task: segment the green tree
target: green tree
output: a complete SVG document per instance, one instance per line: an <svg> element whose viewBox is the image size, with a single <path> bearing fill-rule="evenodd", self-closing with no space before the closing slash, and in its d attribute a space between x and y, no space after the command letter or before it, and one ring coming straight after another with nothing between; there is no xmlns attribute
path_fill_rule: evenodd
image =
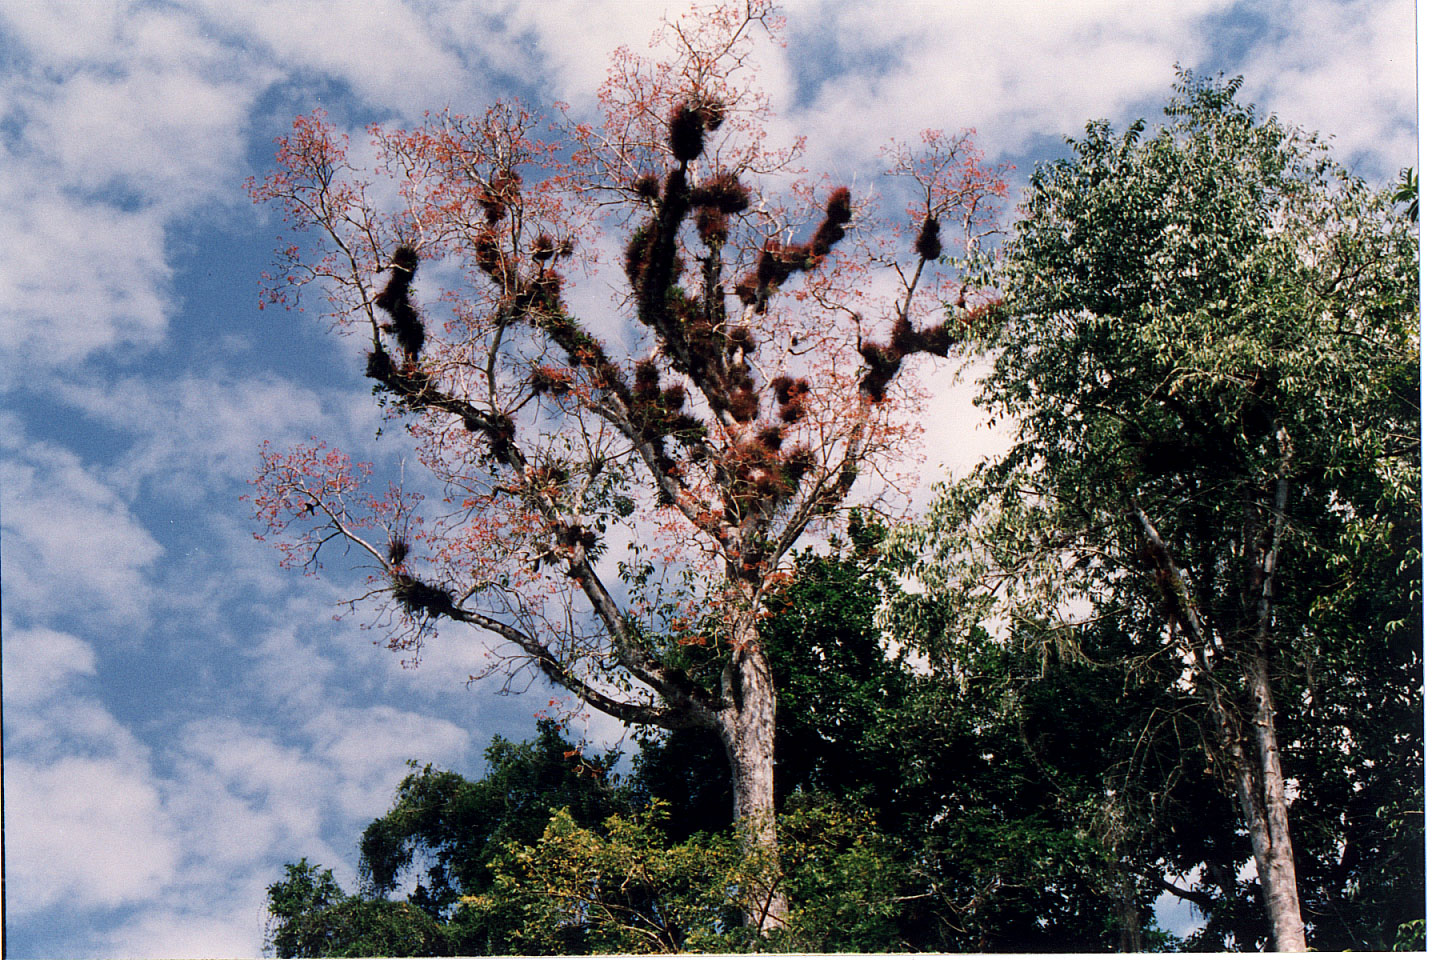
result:
<svg viewBox="0 0 1440 960"><path fill-rule="evenodd" d="M509 946L524 953L656 953L779 950L814 952L887 950L897 946L895 921L908 871L898 845L877 830L868 815L828 800L811 800L781 815L779 822L780 853L791 910L783 928L764 939L744 919L756 906L744 900L773 881L764 859L727 829L721 833L700 832L673 842L665 832L666 804L659 800L628 816L613 816L598 828L583 828L564 810L558 812L536 844L512 843L496 862L496 882L483 894L463 898L463 909L482 917L494 915L510 926Z"/></svg>
<svg viewBox="0 0 1440 960"><path fill-rule="evenodd" d="M627 795L613 776L620 752L589 755L566 739L554 721L538 721L536 738L517 744L496 737L486 752L488 773L474 782L456 773L425 766L403 778L390 811L367 826L361 841L361 870L370 892L384 896L396 891L403 872L418 860L430 866L408 899L438 918L447 916L462 892L483 888L490 882L489 863L511 841L533 842L542 834L555 810L565 808L583 825L596 825L627 807Z"/></svg>
<svg viewBox="0 0 1440 960"><path fill-rule="evenodd" d="M323 870L304 859L286 866L286 878L268 887L269 928L265 947L279 957L450 956L456 952L452 936L431 916L412 904L357 896L346 896L328 868Z"/></svg>
<svg viewBox="0 0 1440 960"><path fill-rule="evenodd" d="M1118 136L1106 122L1092 123L1069 157L1039 168L1002 270L1003 305L969 327L969 345L993 361L980 401L1017 427L1013 451L948 490L906 546L915 574L937 591L989 596L1016 636L1038 638L1056 653L1082 656L1100 641L1125 640L1113 663L1162 682L1171 693L1162 728L1194 737L1231 796L1251 848L1272 947L1304 950L1307 930L1296 866L1305 864L1307 890L1319 891L1327 845L1354 834L1353 814L1375 827L1380 788L1369 766L1399 759L1405 786L1378 806L1418 810L1419 544L1418 268L1415 227L1392 202L1335 166L1318 140L1238 103L1239 80L1217 85L1185 74L1160 129L1147 138L1139 122ZM1362 716L1383 689L1384 718ZM1405 818L1391 812L1392 836L1406 832Z"/></svg>
<svg viewBox="0 0 1440 960"><path fill-rule="evenodd" d="M885 731L886 716L899 708L915 689L915 675L888 650L874 618L886 575L878 566L873 548L884 529L866 525L857 510L849 519L850 550L835 538L828 554L807 548L797 559L794 570L760 618L759 633L770 652L777 688L776 791L781 799L799 790L839 795L861 791L855 798L874 811L893 794L885 784L885 772L896 767L896 752ZM642 736L633 782L641 792L668 800L673 807L671 833L720 829L728 800L728 783L711 771L721 758L719 741L701 731L678 731L667 736ZM697 645L695 657L707 656Z"/></svg>
<svg viewBox="0 0 1440 960"><path fill-rule="evenodd" d="M608 774L616 755L589 756L565 741L554 724L542 723L537 738L518 745L496 739L489 753L490 771L478 781L426 767L404 778L392 809L366 829L362 843L361 892L348 896L328 871L303 861L286 866L286 878L270 887L271 932L266 945L278 956L397 956L709 951L772 949L875 951L899 942L896 920L910 874L898 842L880 832L867 812L817 796L797 804L779 819L779 852L785 887L778 889L768 854L743 839L726 819L717 830L669 836L667 802L643 799ZM758 891L795 900L784 927L764 938L747 917L765 906L746 901ZM391 899L406 868L431 864L404 900Z"/></svg>
<svg viewBox="0 0 1440 960"><path fill-rule="evenodd" d="M1098 792L1104 762L1091 744L1109 739L1097 732L1145 709L1076 665L1046 670L979 633L963 648L964 662L935 659L920 673L875 623L880 597L893 583L874 548L884 531L852 519L850 548L805 552L762 626L789 698L780 698L777 767L782 788L778 851L790 914L762 946L740 898L773 882L732 831L722 744L681 730L666 740L642 739L629 778L615 780L615 755L586 755L547 722L525 743L494 742L485 777L475 780L425 766L404 778L391 810L367 827L361 845L362 896L347 898L332 882L325 898L292 898L271 906L331 954L373 941L371 916L395 914L403 876L420 875L402 902L439 928L448 952L463 954L782 949L802 951L961 950L1046 951L1114 947L1119 923L1101 846L1087 829L1085 798ZM1133 925L1142 931L1150 918L1142 902ZM343 930L336 917L356 917L354 930Z"/></svg>
<svg viewBox="0 0 1440 960"><path fill-rule="evenodd" d="M886 718L885 735L897 754L896 771L885 778L894 794L888 807L898 815L895 830L920 855L934 900L924 905L931 936L926 949L969 952L1133 951L1160 945L1166 937L1154 927L1153 904L1162 882L1152 855L1166 824L1114 803L1119 780L1156 791L1176 788L1163 743L1141 758L1128 748L1129 733L1146 727L1162 695L1157 688L1076 657L1060 662L1038 644L1026 644L973 627L964 637L943 637L944 619L935 598L911 594L909 601L927 608L934 636L910 638L909 657L922 658L924 669L912 695Z"/></svg>
<svg viewBox="0 0 1440 960"><path fill-rule="evenodd" d="M1082 663L1043 669L1032 652L1011 650L977 629L962 645L940 642L947 611L929 603L927 617L912 618L912 634L887 637L875 620L882 599L896 587L875 549L885 531L851 516L849 548L803 554L794 579L779 595L761 624L780 685L776 788L790 810L818 801L867 819L903 857L904 869L893 875L882 921L890 947L920 951L1007 951L1104 950L1121 944L1121 922L1088 803L1104 787L1103 776L1113 760L1109 732L1124 723L1142 724L1150 701ZM664 826L677 843L695 830L718 830L725 824L724 782L712 776L717 743L681 732L641 742L633 783L639 792L666 799L672 815ZM1133 944L1153 942L1150 907L1159 885L1152 876L1131 896ZM843 926L831 930L828 948L810 944L796 949L868 949ZM796 890L796 903L816 893Z"/></svg>
<svg viewBox="0 0 1440 960"><path fill-rule="evenodd" d="M688 950L739 948L738 937L753 949L754 928L746 928L736 897L739 889L753 889L764 877L744 873L739 849L723 835L697 834L677 843L669 841L661 827L665 816L663 803L655 803L629 817L613 816L596 828L583 827L565 810L557 811L534 844L511 843L495 862L496 881L482 893L464 898L464 907L478 917L506 930L512 952L539 954L572 953L675 953Z"/></svg>
<svg viewBox="0 0 1440 960"><path fill-rule="evenodd" d="M583 827L597 827L608 817L631 808L630 795L613 775L620 753L591 754L566 739L554 721L539 721L535 738L518 744L496 737L487 751L488 773L476 781L426 765L404 777L391 809L368 826L361 839L361 888L356 895L346 895L331 873L303 861L286 866L286 879L270 887L269 908L272 931L267 943L276 956L404 956L514 953L513 918L494 911L484 914L462 909L460 897L489 889L495 880L491 865L510 845L537 843L560 808ZM401 900L390 899L413 867L420 875L414 888Z"/></svg>

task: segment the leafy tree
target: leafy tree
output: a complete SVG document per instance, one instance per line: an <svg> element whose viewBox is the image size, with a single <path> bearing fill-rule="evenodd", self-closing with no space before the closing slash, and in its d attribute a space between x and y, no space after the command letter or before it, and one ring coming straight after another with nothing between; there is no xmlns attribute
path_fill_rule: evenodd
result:
<svg viewBox="0 0 1440 960"><path fill-rule="evenodd" d="M431 865L407 899L438 919L449 918L462 893L485 888L492 882L490 863L511 842L533 843L541 836L557 809L565 809L582 825L593 826L626 809L629 799L612 774L620 752L590 755L564 738L555 722L541 720L534 739L518 744L496 737L487 751L488 773L475 782L453 772L435 770L428 765L407 776L398 787L392 809L366 827L361 842L361 868L370 893L382 896L395 892L404 872L418 860ZM492 952L479 943L474 952Z"/></svg>
<svg viewBox="0 0 1440 960"><path fill-rule="evenodd" d="M875 811L891 794L885 771L896 766L895 746L886 739L885 716L902 705L915 688L912 672L888 653L875 619L884 574L874 561L873 542L884 528L868 526L857 511L852 511L847 528L853 547L847 553L835 538L828 555L809 548L796 559L794 570L777 588L758 625L777 683L776 785L780 798L799 790L837 795L863 792L850 798ZM728 805L728 784L713 772L724 750L714 734L700 730L643 736L632 782L639 792L668 800L673 811L667 828L678 838L696 830L718 831L725 822L719 817Z"/></svg>
<svg viewBox="0 0 1440 960"><path fill-rule="evenodd" d="M357 896L346 896L328 869L323 870L303 859L286 867L286 878L268 887L270 923L265 947L279 957L450 956L456 953L451 937L434 918L412 904Z"/></svg>
<svg viewBox="0 0 1440 960"><path fill-rule="evenodd" d="M268 910L273 922L272 930L267 931L267 949L273 949L277 956L293 957L313 956L324 949L325 936L315 937L301 924L315 914L325 911L344 898L344 892L334 879L332 870L322 870L303 858L298 863L286 864L286 877L268 887Z"/></svg>
<svg viewBox="0 0 1440 960"><path fill-rule="evenodd" d="M1400 183L1395 192L1395 202L1406 204L1405 214L1413 222L1418 222L1419 216L1419 194L1418 175L1413 167L1404 169L1401 173Z"/></svg>
<svg viewBox="0 0 1440 960"><path fill-rule="evenodd" d="M1158 759L1133 757L1126 737L1153 717L1158 691L1082 660L1055 662L1040 646L1013 642L974 628L961 638L909 638L906 657L924 662L911 694L888 715L880 735L894 747L894 767L877 773L877 785L891 787L882 822L915 851L930 899L916 917L915 940L928 949L956 952L1136 951L1162 945L1166 936L1154 927L1153 903L1160 889L1148 836L1138 837L1113 803L1116 768L1128 769L1135 782L1161 787ZM910 596L938 620L938 612L925 596Z"/></svg>
<svg viewBox="0 0 1440 960"><path fill-rule="evenodd" d="M903 851L903 869L892 874L883 922L890 947L918 951L1033 951L1113 948L1120 943L1118 911L1090 807L1121 747L1109 748L1124 724L1141 725L1153 705L1108 675L1077 664L1041 670L1036 656L1004 647L979 629L962 644L926 644L924 636L886 637L875 621L882 597L896 586L874 548L885 532L851 517L849 550L803 554L792 582L778 595L763 625L781 693L777 742L777 784L790 805L821 802L867 820L893 849ZM663 826L673 841L723 826L723 785L710 774L719 745L686 731L642 742L632 783L638 792L666 799L671 815ZM1150 906L1159 886L1152 876L1130 894L1134 946L1155 942ZM824 949L870 949L834 930ZM931 630L939 630L947 614L933 605ZM924 671L910 666L923 657Z"/></svg>
<svg viewBox="0 0 1440 960"><path fill-rule="evenodd" d="M970 137L925 133L919 146L891 151L892 171L914 190L909 220L893 234L877 229L848 191L798 177L799 144L772 150L763 139L767 108L750 69L751 34L780 26L769 0L749 0L703 11L662 33L674 57L651 63L622 48L599 95L599 124L562 117L559 134L543 133L529 110L502 102L476 118L443 111L415 130L373 130L380 186L361 170L371 167L321 115L303 116L279 143L276 172L252 186L256 200L277 204L310 246L287 247L275 299L287 302L310 283L322 287L337 325L369 340L366 375L413 436L421 461L448 489L437 515L422 521L419 500L400 491L367 495L361 467L320 444L265 455L254 498L258 516L292 562L314 569L330 543L371 562L370 599L388 607L394 644L412 649L443 620L469 625L507 642L500 668L536 671L586 704L631 724L711 730L724 744L736 818L760 847L774 850L776 681L759 623L802 535L835 515L865 470L895 455L916 414L901 364L917 351L944 356L952 345L941 311L963 294L951 275L931 278L943 244L965 249L1004 185L980 164ZM622 330L601 341L609 311L574 307L560 263L591 270L609 242L623 250ZM598 564L614 530L629 528L644 548L628 603ZM715 629L705 638L676 627L674 599L658 585L688 581L714 610ZM431 271L453 287L417 306L415 277ZM686 671L687 645L709 645L703 668ZM772 929L786 912L781 898L753 923Z"/></svg>
<svg viewBox="0 0 1440 960"><path fill-rule="evenodd" d="M278 956L461 955L769 950L878 950L896 942L897 890L908 875L900 844L878 832L868 814L815 797L780 818L777 837L786 892L795 905L782 929L765 938L747 918L764 907L744 903L758 889L780 894L765 850L744 846L728 822L717 832L696 831L677 840L667 835L665 800L643 800L604 773L616 757L588 755L562 738L553 724L542 723L537 738L517 745L497 739L490 751L490 771L477 782L426 767L403 780L392 809L366 829L361 845L362 892L347 896L329 872L303 861L286 866L286 878L270 887L271 934L266 945ZM403 871L418 861L433 864L404 900L391 900Z"/></svg>
<svg viewBox="0 0 1440 960"><path fill-rule="evenodd" d="M746 928L736 897L737 890L757 890L764 882L763 871L748 870L735 844L723 835L696 834L679 842L669 842L659 824L664 818L663 804L652 804L632 817L613 816L597 829L580 826L566 809L557 812L538 841L528 846L513 843L496 863L497 882L480 895L465 898L465 906L482 918L497 916L510 925L509 942L517 953L676 953L684 951L737 949L741 943L753 949L755 927Z"/></svg>
<svg viewBox="0 0 1440 960"><path fill-rule="evenodd" d="M851 549L805 553L763 625L783 691L798 691L780 701L777 764L783 792L777 846L789 912L785 925L761 942L745 920L744 896L775 881L762 875L763 860L741 849L730 824L722 745L688 730L641 741L630 777L614 780L614 756L582 752L548 722L525 744L493 743L486 776L476 781L426 767L403 780L391 810L368 827L361 845L364 898L378 899L397 892L401 875L419 866L420 881L404 899L439 923L452 951L460 954L779 949L802 951L1049 951L1114 947L1118 922L1102 847L1089 830L1086 800L1100 792L1110 728L1133 719L1147 706L1077 663L1019 683L1038 666L980 633L960 649L964 663L935 661L919 674L876 626L875 611L889 579L872 547L882 532L851 519ZM1149 914L1142 903L1134 923L1144 944ZM331 929L328 949L344 949L344 937ZM1153 883L1131 899L1155 896Z"/></svg>
<svg viewBox="0 0 1440 960"><path fill-rule="evenodd" d="M815 800L781 814L778 824L779 849L790 908L784 927L764 939L744 919L763 907L743 902L757 893L778 897L768 865L731 833L695 833L681 841L671 841L662 827L666 805L660 800L627 817L613 816L598 829L581 828L566 811L559 811L537 844L513 844L496 863L497 881L484 895L465 898L465 906L481 915L494 913L511 919L511 947L528 953L652 953L753 951L758 949L815 952L888 950L899 943L896 921L908 872L900 846L877 830L865 814L833 802Z"/></svg>
<svg viewBox="0 0 1440 960"><path fill-rule="evenodd" d="M360 842L361 889L347 896L328 871L302 861L286 866L286 878L270 887L268 908L273 929L266 944L278 956L472 955L519 952L513 937L517 922L504 912L479 913L462 908L462 897L489 889L496 882L492 864L511 846L538 843L558 810L581 828L598 828L608 817L628 811L635 803L613 772L619 760L618 750L596 755L565 739L554 721L541 720L535 738L518 744L496 737L487 751L488 772L477 781L426 765L403 778L391 809L366 827ZM415 887L401 900L390 899L412 869L419 874Z"/></svg>
<svg viewBox="0 0 1440 960"><path fill-rule="evenodd" d="M1003 615L1017 643L1039 641L1056 654L1105 659L1168 690L1169 705L1146 730L1200 746L1206 765L1230 793L1257 869L1256 891L1274 948L1304 950L1307 927L1366 870L1384 875L1359 882L1362 891L1415 910L1418 873L1369 859L1383 835L1406 844L1399 861L1413 861L1415 828L1400 811L1419 809L1419 384L1416 231L1390 200L1338 169L1317 140L1238 103L1239 80L1214 85L1185 75L1154 136L1137 123L1118 136L1107 123L1092 123L1069 157L1038 169L1003 267L1003 305L968 324L969 345L993 361L980 400L1018 428L1014 450L949 489L900 551L917 560L909 569L935 590L994 599L972 617ZM1204 881L1213 921L1246 893L1232 871L1242 863L1216 864ZM1381 784L1380 764L1398 766L1400 783ZM1241 926L1227 945L1255 942Z"/></svg>

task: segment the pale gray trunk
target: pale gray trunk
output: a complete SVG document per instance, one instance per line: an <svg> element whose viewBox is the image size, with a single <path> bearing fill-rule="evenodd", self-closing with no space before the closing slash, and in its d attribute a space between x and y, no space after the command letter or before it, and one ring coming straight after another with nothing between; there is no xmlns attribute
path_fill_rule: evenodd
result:
<svg viewBox="0 0 1440 960"><path fill-rule="evenodd" d="M1209 704L1222 747L1228 754L1228 764L1252 846L1276 951L1301 952L1306 950L1278 740L1275 727L1275 709L1266 656L1278 552L1284 529L1288 496L1289 438L1282 429L1277 436L1285 458L1274 491L1270 540L1255 569L1255 580L1261 589L1257 604L1256 626L1244 655L1245 683L1252 701L1247 710L1228 704L1213 674L1218 643L1212 643L1187 582L1162 536L1136 500L1131 505L1143 536L1154 546L1180 614L1181 627L1192 644L1197 668L1208 689Z"/></svg>
<svg viewBox="0 0 1440 960"><path fill-rule="evenodd" d="M1252 703L1253 753L1239 764L1238 781L1243 810L1250 827L1250 836L1276 951L1304 952L1306 945L1288 817L1272 686L1268 669L1267 651L1279 550L1287 524L1288 482L1293 446L1283 426L1275 434L1282 457L1273 494L1270 541L1260 563L1261 590L1257 610L1254 647L1245 665L1245 680Z"/></svg>
<svg viewBox="0 0 1440 960"><path fill-rule="evenodd" d="M1274 949L1281 952L1304 952L1307 948L1300 904L1278 741L1275 728L1275 712L1268 670L1262 655L1256 654L1247 671L1246 680L1255 703L1251 726L1254 739L1252 756L1237 741L1231 745L1236 769L1236 786L1251 842L1266 911L1271 927Z"/></svg>
<svg viewBox="0 0 1440 960"><path fill-rule="evenodd" d="M731 767L734 819L748 853L757 854L761 866L756 886L746 894L749 921L763 933L782 927L789 905L780 886L774 781L776 718L776 697L770 668L752 633L748 643L742 643L727 673L730 706L720 717L721 734Z"/></svg>

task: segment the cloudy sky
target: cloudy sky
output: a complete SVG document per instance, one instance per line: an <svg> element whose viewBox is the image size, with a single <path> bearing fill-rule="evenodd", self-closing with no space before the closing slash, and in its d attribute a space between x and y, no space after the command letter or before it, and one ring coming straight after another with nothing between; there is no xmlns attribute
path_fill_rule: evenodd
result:
<svg viewBox="0 0 1440 960"><path fill-rule="evenodd" d="M242 181L267 170L274 140L297 114L321 106L343 127L414 124L425 109L479 110L502 95L587 110L615 45L644 49L660 19L683 5L659 2L276 0L161 2L14 0L0 4L0 487L3 500L4 813L8 952L12 956L247 956L261 951L265 886L302 855L352 881L360 828L384 811L410 757L477 774L491 736L527 737L551 693L537 686L506 698L464 680L482 665L472 640L446 635L410 670L355 618L333 619L352 582L344 567L310 579L279 570L242 501L265 438L284 446L314 434L391 468L405 456L397 436L382 435L355 343L335 339L314 315L257 310L258 286L281 226L247 201ZM809 135L808 167L860 184L878 175L877 149L925 128L974 129L990 161L1015 165L1015 193L1037 161L1057 157L1089 118L1158 118L1178 63L1201 74L1244 74L1249 99L1285 120L1331 136L1340 159L1375 184L1416 162L1415 8L1411 0L869 0L788 3L788 48L763 53L763 76L784 130ZM977 430L948 368L939 370L927 474L966 466L1004 440Z"/></svg>

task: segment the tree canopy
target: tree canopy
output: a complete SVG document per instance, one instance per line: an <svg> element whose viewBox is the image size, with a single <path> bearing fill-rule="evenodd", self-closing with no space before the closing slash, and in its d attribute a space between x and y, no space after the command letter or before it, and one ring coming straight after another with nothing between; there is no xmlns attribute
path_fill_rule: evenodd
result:
<svg viewBox="0 0 1440 960"><path fill-rule="evenodd" d="M557 685L638 727L631 752L593 753L548 722L525 744L495 741L480 779L417 765L361 839L361 889L346 895L329 872L301 860L270 888L271 948L281 955L743 951L1006 951L1412 947L1424 941L1417 181L1379 192L1340 169L1319 139L1244 105L1240 82L1182 77L1159 125L1095 123L1033 177L1013 233L988 267L963 244L941 263L940 224L975 225L997 188L963 139L929 136L894 160L924 194L886 341L855 320L852 201L844 191L804 190L790 212L749 202L789 156L759 151L757 104L736 84L745 56L725 44L768 7L705 22L678 75L622 54L603 94L608 133L576 124L573 156L531 140L506 107L480 121L448 116L417 134L376 133L393 172L409 171L414 230L366 205L332 133L312 118L282 148L287 172L261 189L330 239L324 267L344 315L371 334L370 374L464 506L437 527L400 491L367 499L349 461L324 449L268 455L257 508L300 562L338 538L369 552L407 644L446 618L496 632ZM955 345L987 366L978 401L1015 428L1013 449L940 488L925 519L889 527L859 509L828 551L800 547L802 533L836 524L861 467L894 452L906 355ZM640 348L622 362L569 311L554 267L595 195L628 212L627 306ZM433 344L409 298L414 271L464 255L469 299ZM612 585L597 572L607 530L642 511L676 540L628 555ZM1167 893L1195 907L1201 922L1184 942L1156 925L1156 900ZM789 352L814 312L843 327L796 371ZM952 293L994 284L988 302L926 300L917 278L940 267ZM776 239L808 216L820 222L805 245ZM498 161L500 145L523 149L534 171ZM900 254L880 245L865 255L896 268Z"/></svg>
<svg viewBox="0 0 1440 960"><path fill-rule="evenodd" d="M790 571L797 542L834 521L863 475L896 459L919 418L902 366L915 353L945 357L953 344L943 319L964 292L935 262L989 228L1004 181L981 163L972 135L926 131L885 158L911 205L892 233L851 189L802 175L800 141L776 147L765 141L768 107L751 62L755 42L780 26L770 0L746 0L693 11L660 32L665 55L655 61L618 49L592 123L563 113L550 129L522 105L500 102L476 117L444 110L413 131L373 128L368 159L320 114L300 117L279 146L274 172L251 185L255 200L278 206L301 239L283 250L274 299L290 303L312 284L328 299L336 325L369 341L364 370L442 488L427 516L413 491L370 492L364 467L317 441L285 452L265 449L253 499L259 520L290 562L314 570L338 548L369 558L367 605L376 605L396 647L414 649L445 620L498 639L495 670L540 674L584 705L634 725L713 731L724 745L735 820L750 823L755 844L773 846L776 682L757 620ZM573 297L574 279L620 250L618 310ZM785 915L784 900L766 896L753 922L771 928ZM421 304L416 278L432 270L448 288ZM616 572L605 556L619 541L634 552ZM704 610L704 630L686 628Z"/></svg>
<svg viewBox="0 0 1440 960"><path fill-rule="evenodd" d="M1227 784L1259 872L1258 886L1238 882L1231 864L1179 860L1169 880L1203 867L1195 901L1216 910L1239 895L1258 897L1269 920L1269 933L1234 933L1238 941L1300 949L1315 914L1341 915L1356 887L1400 899L1387 926L1419 912L1414 886L1376 877L1363 882L1338 863L1373 831L1413 844L1420 809L1419 396L1417 235L1390 192L1375 192L1334 164L1317 138L1263 117L1238 101L1239 80L1216 84L1184 75L1159 130L1092 123L1069 157L1038 169L1004 259L1004 305L969 327L969 344L993 363L980 400L1017 427L1014 449L947 490L906 548L915 574L974 610L973 595L993 598L978 614L1006 617L1013 636L1162 683L1170 703L1149 722L1145 743L1164 738L1199 748L1192 760ZM1330 927L1337 943L1362 943L1374 924ZM1124 819L1151 823L1152 790ZM1333 870L1349 877L1348 894L1321 878Z"/></svg>
<svg viewBox="0 0 1440 960"><path fill-rule="evenodd" d="M483 778L420 767L400 784L391 810L368 827L360 843L362 888L352 899L335 890L319 901L272 895L273 947L338 952L381 935L360 925L348 933L334 919L339 904L353 918L358 903L397 896L429 917L454 953L656 952L773 949L814 951L1110 949L1118 944L1110 877L1100 846L1075 818L1087 784L1098 790L1100 763L1073 770L1068 752L1040 732L1086 682L1071 673L999 694L1007 676L1032 670L990 639L977 634L962 667L918 675L889 649L874 616L890 577L873 548L881 530L855 522L851 550L805 554L765 626L780 674L802 689L823 683L831 711L811 710L812 696L781 704L777 756L782 801L777 832L785 895L792 907L784 928L760 942L736 901L736 889L762 878L764 865L739 844L729 821L728 783L714 772L721 745L690 730L640 740L628 774L616 777L613 754L595 754L569 742L553 723L542 722L534 739L519 745L496 740ZM1142 902L1135 923L1146 943L1163 941ZM1097 717L1078 710L1073 722L1098 731Z"/></svg>

